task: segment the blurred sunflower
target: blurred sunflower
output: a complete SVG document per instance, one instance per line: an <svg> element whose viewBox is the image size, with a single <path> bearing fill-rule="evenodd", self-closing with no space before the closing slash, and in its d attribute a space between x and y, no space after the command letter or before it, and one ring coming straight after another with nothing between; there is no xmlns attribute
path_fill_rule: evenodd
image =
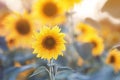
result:
<svg viewBox="0 0 120 80"><path fill-rule="evenodd" d="M102 53L104 49L104 46L103 39L97 35L89 34L91 35L85 35L82 37L81 37L80 41L86 43L91 43L93 45L92 54L94 56L100 56Z"/></svg>
<svg viewBox="0 0 120 80"><path fill-rule="evenodd" d="M6 40L7 45L9 48L10 49L15 49L13 48L17 47L16 39L13 37L6 37L7 42Z"/></svg>
<svg viewBox="0 0 120 80"><path fill-rule="evenodd" d="M98 33L96 29L89 25L84 23L81 23L77 25L77 29L81 31L82 34L97 34Z"/></svg>
<svg viewBox="0 0 120 80"><path fill-rule="evenodd" d="M34 52L32 53L37 54L37 57L41 57L41 58L49 60L52 59L57 59L58 55L63 55L62 51L66 50L65 49L65 44L64 46L65 40L63 39L65 35L64 33L60 33L60 28L59 30L58 26L52 27L54 28L50 28L46 26L42 28L40 32L41 33L36 33L34 37L35 38L35 42L33 44Z"/></svg>
<svg viewBox="0 0 120 80"><path fill-rule="evenodd" d="M8 35L7 33L6 39L8 43L8 46L13 47L9 45L14 45L16 47L20 46L24 47L25 46L30 47L32 39L32 37L31 37L33 33L33 32L35 29L35 27L34 26L31 18L30 15L25 12L23 15L17 14L11 14L6 17L3 23L7 28L6 28L9 33Z"/></svg>
<svg viewBox="0 0 120 80"><path fill-rule="evenodd" d="M114 68L115 72L118 72L120 69L120 51L116 49L112 49L109 53L106 59L106 63L112 65Z"/></svg>
<svg viewBox="0 0 120 80"><path fill-rule="evenodd" d="M42 24L45 25L43 24L52 25L57 25L63 23L65 20L65 10L62 4L60 4L58 0L38 0L37 2L33 4L32 9L32 13L33 17L39 20L40 20L41 24Z"/></svg>
<svg viewBox="0 0 120 80"><path fill-rule="evenodd" d="M65 4L63 6L68 10L69 10L74 7L74 5L77 3L79 3L83 0L60 0L61 4Z"/></svg>

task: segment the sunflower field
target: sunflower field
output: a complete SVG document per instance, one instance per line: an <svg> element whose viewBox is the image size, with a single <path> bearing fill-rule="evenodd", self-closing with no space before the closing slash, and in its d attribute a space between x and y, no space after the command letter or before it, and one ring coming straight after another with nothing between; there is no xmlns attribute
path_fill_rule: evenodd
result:
<svg viewBox="0 0 120 80"><path fill-rule="evenodd" d="M120 0L0 0L0 80L120 80L120 14Z"/></svg>

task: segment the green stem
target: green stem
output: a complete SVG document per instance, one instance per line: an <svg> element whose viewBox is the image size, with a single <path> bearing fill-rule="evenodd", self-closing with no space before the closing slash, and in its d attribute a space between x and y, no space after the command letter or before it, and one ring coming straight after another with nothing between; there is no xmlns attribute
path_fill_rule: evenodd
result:
<svg viewBox="0 0 120 80"><path fill-rule="evenodd" d="M53 64L53 60L50 60L49 64L50 64L49 68L50 76L50 80L55 80L54 71Z"/></svg>

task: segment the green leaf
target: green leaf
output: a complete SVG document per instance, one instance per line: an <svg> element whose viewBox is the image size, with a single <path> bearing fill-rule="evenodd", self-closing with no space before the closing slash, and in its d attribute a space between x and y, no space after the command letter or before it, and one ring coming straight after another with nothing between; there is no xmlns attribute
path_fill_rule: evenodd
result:
<svg viewBox="0 0 120 80"><path fill-rule="evenodd" d="M57 74L65 71L73 71L71 68L67 67L58 67L57 72Z"/></svg>
<svg viewBox="0 0 120 80"><path fill-rule="evenodd" d="M49 72L47 68L44 66L40 66L42 67L38 67L33 73L30 77L32 77L41 73L42 74L46 72Z"/></svg>

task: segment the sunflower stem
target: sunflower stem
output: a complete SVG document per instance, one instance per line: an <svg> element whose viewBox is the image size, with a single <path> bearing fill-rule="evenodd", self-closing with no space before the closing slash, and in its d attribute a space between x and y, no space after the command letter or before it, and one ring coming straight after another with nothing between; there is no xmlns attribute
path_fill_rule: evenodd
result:
<svg viewBox="0 0 120 80"><path fill-rule="evenodd" d="M49 72L50 80L55 80L54 69L53 62L52 58L49 62L50 66L49 67Z"/></svg>
<svg viewBox="0 0 120 80"><path fill-rule="evenodd" d="M69 25L68 23L69 27L69 32L71 39L72 42L74 42L74 29L73 16L73 12L71 10L68 14Z"/></svg>

